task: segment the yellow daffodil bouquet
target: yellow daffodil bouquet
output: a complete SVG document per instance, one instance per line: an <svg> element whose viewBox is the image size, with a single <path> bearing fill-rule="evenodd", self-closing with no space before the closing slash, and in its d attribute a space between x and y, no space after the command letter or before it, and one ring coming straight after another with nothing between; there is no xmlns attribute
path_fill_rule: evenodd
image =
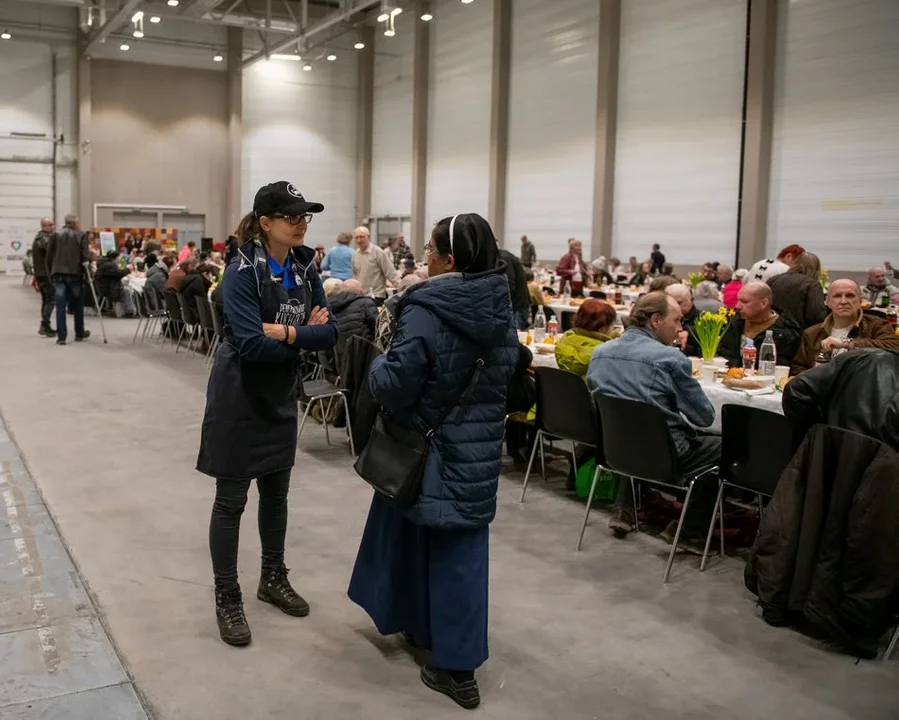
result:
<svg viewBox="0 0 899 720"><path fill-rule="evenodd" d="M691 288L695 289L698 284L704 280L704 275L700 272L690 272L688 276Z"/></svg>
<svg viewBox="0 0 899 720"><path fill-rule="evenodd" d="M721 307L717 312L703 312L690 329L691 333L696 340L700 348L704 362L711 362L715 356L721 340L727 328L730 318L735 312L725 307Z"/></svg>
<svg viewBox="0 0 899 720"><path fill-rule="evenodd" d="M829 279L829 274L827 269L821 269L819 277L819 281L821 285L823 291L826 293L828 289Z"/></svg>

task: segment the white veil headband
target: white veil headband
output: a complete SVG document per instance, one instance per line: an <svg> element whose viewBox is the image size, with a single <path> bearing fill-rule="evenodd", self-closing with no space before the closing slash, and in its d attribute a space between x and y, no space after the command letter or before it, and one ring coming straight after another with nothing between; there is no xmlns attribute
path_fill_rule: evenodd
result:
<svg viewBox="0 0 899 720"><path fill-rule="evenodd" d="M449 236L451 249L451 253L455 256L454 244L453 246L454 234L454 227L457 217L458 219L458 213L452 217L450 224L449 231Z"/></svg>

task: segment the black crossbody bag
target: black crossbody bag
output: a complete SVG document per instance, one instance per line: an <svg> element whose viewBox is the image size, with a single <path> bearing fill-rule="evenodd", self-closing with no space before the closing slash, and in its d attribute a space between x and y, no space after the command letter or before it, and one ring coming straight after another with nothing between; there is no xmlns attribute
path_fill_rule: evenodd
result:
<svg viewBox="0 0 899 720"><path fill-rule="evenodd" d="M403 427L396 423L382 407L375 420L369 440L354 466L355 471L380 494L398 505L412 505L418 500L420 488L430 441L437 429L449 415L475 387L485 363L483 357L479 357L468 383L460 393L425 434L413 429Z"/></svg>

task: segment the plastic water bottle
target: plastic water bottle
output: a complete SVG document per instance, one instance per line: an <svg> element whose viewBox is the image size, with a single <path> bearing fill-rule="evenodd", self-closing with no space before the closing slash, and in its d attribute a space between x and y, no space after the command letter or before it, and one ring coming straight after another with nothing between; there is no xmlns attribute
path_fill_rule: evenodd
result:
<svg viewBox="0 0 899 720"><path fill-rule="evenodd" d="M763 376L774 376L776 365L776 348L773 337L773 332L768 330L759 351L759 374Z"/></svg>
<svg viewBox="0 0 899 720"><path fill-rule="evenodd" d="M742 351L742 356L744 376L749 376L755 374L756 357L757 353L753 340L746 337Z"/></svg>
<svg viewBox="0 0 899 720"><path fill-rule="evenodd" d="M543 343L545 339L547 323L545 314L542 306L538 306L535 316L533 336L535 343Z"/></svg>

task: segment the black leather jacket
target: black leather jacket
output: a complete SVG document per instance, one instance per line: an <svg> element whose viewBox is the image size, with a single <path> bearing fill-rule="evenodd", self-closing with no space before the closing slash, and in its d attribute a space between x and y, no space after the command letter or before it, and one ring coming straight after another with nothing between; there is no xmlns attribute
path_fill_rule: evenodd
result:
<svg viewBox="0 0 899 720"><path fill-rule="evenodd" d="M822 423L861 433L882 441L899 452L899 350L859 349L841 355L829 362L802 373L791 380L784 391L783 406L786 415L806 426Z"/></svg>

